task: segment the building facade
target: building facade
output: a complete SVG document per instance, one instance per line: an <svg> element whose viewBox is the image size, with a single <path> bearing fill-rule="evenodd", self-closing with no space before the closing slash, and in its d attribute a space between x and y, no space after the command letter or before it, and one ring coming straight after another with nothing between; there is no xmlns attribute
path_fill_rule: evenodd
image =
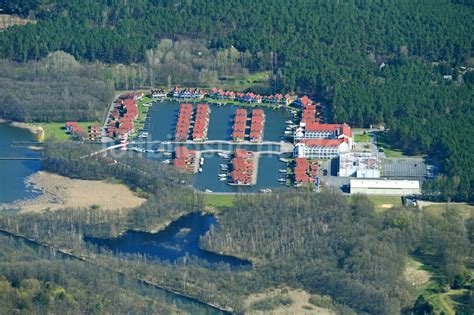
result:
<svg viewBox="0 0 474 315"><path fill-rule="evenodd" d="M405 195L416 195L421 193L420 182L416 180L398 180L376 179L358 179L354 178L350 180L350 193L352 194L361 193L371 195L396 195L400 196Z"/></svg>
<svg viewBox="0 0 474 315"><path fill-rule="evenodd" d="M324 159L329 159L337 157L342 153L349 152L350 148L348 142L344 139L303 139L296 144L295 147L294 155L299 158Z"/></svg>

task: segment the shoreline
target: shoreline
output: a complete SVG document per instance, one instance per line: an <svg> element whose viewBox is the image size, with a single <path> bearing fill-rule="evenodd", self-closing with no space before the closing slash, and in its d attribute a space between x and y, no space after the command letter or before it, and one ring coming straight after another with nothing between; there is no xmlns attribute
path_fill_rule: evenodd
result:
<svg viewBox="0 0 474 315"><path fill-rule="evenodd" d="M113 211L122 209L138 207L147 200L139 197L125 185L121 184L114 184L101 181L74 179L43 171L39 171L27 177L24 181L28 190L41 194L25 199L21 199L8 203L0 203L0 211L12 209L22 212L29 212L52 211L67 208L81 208L96 207Z"/></svg>
<svg viewBox="0 0 474 315"><path fill-rule="evenodd" d="M13 127L24 129L28 130L32 135L34 135L39 142L42 142L44 138L44 130L41 126L33 124L22 122L15 121L6 119L0 118L0 123L8 124L9 125Z"/></svg>

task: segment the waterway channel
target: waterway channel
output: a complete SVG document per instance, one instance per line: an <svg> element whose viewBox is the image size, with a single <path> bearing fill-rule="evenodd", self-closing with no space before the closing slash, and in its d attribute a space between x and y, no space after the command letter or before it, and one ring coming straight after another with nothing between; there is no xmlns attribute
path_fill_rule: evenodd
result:
<svg viewBox="0 0 474 315"><path fill-rule="evenodd" d="M9 203L19 199L32 198L40 193L28 188L25 183L25 178L40 170L40 161L36 160L1 160L0 162L0 174L2 174L2 178L0 181L0 203ZM27 149L25 142L35 141L35 137L26 129L14 127L5 123L0 123L0 157L4 158L9 157L38 157L39 153Z"/></svg>

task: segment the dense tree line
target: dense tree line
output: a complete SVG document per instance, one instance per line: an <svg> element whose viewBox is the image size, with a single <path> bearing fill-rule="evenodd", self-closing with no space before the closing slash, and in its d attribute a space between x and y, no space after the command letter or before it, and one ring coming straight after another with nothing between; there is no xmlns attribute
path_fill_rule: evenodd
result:
<svg viewBox="0 0 474 315"><path fill-rule="evenodd" d="M303 288L311 293L331 296L342 312L350 314L348 307L358 312L376 314L397 314L402 309L409 311L415 302L403 277L406 256L412 254L422 259L436 256L437 268L449 287L463 286L470 279L466 267L472 246L472 219L465 224L458 213L449 210L439 217L411 208L394 209L378 215L366 196L354 196L350 200L337 193L323 192L319 194L278 192L268 196L241 196L236 199L235 205L219 214L220 228L214 228L200 241L204 248L249 259L256 263L252 270L233 271L226 265L211 268L204 262L190 257L174 264L150 260L140 255L114 255L109 251L90 246L82 240L84 235L105 237L114 236L128 229L152 230L181 215L202 208L202 200L191 190L186 189L167 166L141 159L113 158L104 157L78 159L78 155L87 154L92 148L64 144L59 148L46 148L45 169L74 177L97 179L114 177L149 194L149 200L142 206L132 210L109 211L92 207L88 209L71 209L1 218L0 223L1 228L65 249L117 270L125 270L128 275L149 280L210 302L239 311L243 310L243 300L250 294L281 286Z"/></svg>
<svg viewBox="0 0 474 315"><path fill-rule="evenodd" d="M26 122L62 122L70 120L75 121L94 121L101 120L105 114L107 106L113 98L114 93L113 86L103 81L89 69L80 65L73 57L62 52L50 53L41 63L32 61L22 64L4 60L0 60L0 118Z"/></svg>
<svg viewBox="0 0 474 315"><path fill-rule="evenodd" d="M151 287L140 286L137 282L124 278L120 278L117 274L96 266L92 266L85 263L61 257L46 249L35 247L2 235L0 240L0 309L3 314L102 314L106 313L121 314L139 313L144 314L171 313L181 313L175 306L165 303L160 295Z"/></svg>
<svg viewBox="0 0 474 315"><path fill-rule="evenodd" d="M308 1L180 1L117 1L15 0L5 2L3 6L6 12L39 19L36 25L15 26L0 34L0 57L18 61L37 60L53 51L64 50L79 60L129 64L125 67L116 67L108 74L119 87L136 88L146 82L168 84L215 82L217 70L209 66L209 62L219 65L217 56L208 59L207 48L216 49L231 56L233 48L239 51L239 66L255 71L272 70L272 89L283 91L295 91L327 98L331 104L333 120L346 121L358 127L366 127L372 124L384 124L391 129L391 138L396 145L408 153L429 154L441 162L442 173L448 178L428 187L432 196L451 192L445 197L457 200L472 199L473 179L471 159L472 138L468 126L472 124L472 71L460 72L462 66L473 67L472 50L474 43L473 9L472 1L459 0L387 1L330 0ZM162 38L168 38L176 42L184 38L200 39L208 47L171 44ZM442 75L452 75L453 82L442 82ZM184 48L184 54L177 53L176 48ZM217 71L217 76L226 73Z"/></svg>

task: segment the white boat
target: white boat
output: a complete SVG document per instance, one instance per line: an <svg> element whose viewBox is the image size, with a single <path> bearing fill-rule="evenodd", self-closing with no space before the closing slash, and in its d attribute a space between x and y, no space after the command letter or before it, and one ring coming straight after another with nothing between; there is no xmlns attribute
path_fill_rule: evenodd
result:
<svg viewBox="0 0 474 315"><path fill-rule="evenodd" d="M200 173L202 173L203 169L201 168L199 168L198 171Z"/></svg>
<svg viewBox="0 0 474 315"><path fill-rule="evenodd" d="M200 160L199 164L202 166L204 163L204 158L201 157Z"/></svg>
<svg viewBox="0 0 474 315"><path fill-rule="evenodd" d="M205 189L205 192L210 193L214 192L213 191L209 189Z"/></svg>
<svg viewBox="0 0 474 315"><path fill-rule="evenodd" d="M219 181L225 181L228 179L226 177L223 177L219 178Z"/></svg>
<svg viewBox="0 0 474 315"><path fill-rule="evenodd" d="M149 135L149 133L147 132L141 132L138 137L143 138L147 138Z"/></svg>
<svg viewBox="0 0 474 315"><path fill-rule="evenodd" d="M227 174L218 174L219 177L227 177Z"/></svg>
<svg viewBox="0 0 474 315"><path fill-rule="evenodd" d="M293 121L292 120L288 120L284 123L289 124L293 124Z"/></svg>
<svg viewBox="0 0 474 315"><path fill-rule="evenodd" d="M292 131L286 130L284 133L287 135L289 135L293 133Z"/></svg>
<svg viewBox="0 0 474 315"><path fill-rule="evenodd" d="M165 159L167 160L163 160L162 163L169 164L171 163L171 160L169 159Z"/></svg>
<svg viewBox="0 0 474 315"><path fill-rule="evenodd" d="M286 182L286 179L284 178L279 178L278 181L281 182Z"/></svg>
<svg viewBox="0 0 474 315"><path fill-rule="evenodd" d="M287 170L285 169L279 169L279 172L282 173L287 173Z"/></svg>
<svg viewBox="0 0 474 315"><path fill-rule="evenodd" d="M166 156L172 156L172 153L170 152L164 152L163 155Z"/></svg>
<svg viewBox="0 0 474 315"><path fill-rule="evenodd" d="M218 156L224 158L229 158L229 154L223 153L218 153Z"/></svg>

